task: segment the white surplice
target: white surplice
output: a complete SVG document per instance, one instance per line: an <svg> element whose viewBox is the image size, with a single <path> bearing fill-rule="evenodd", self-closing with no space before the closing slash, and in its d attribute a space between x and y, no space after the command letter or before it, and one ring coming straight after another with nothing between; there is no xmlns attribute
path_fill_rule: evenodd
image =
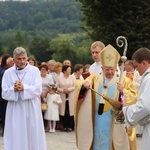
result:
<svg viewBox="0 0 150 150"><path fill-rule="evenodd" d="M46 150L46 144L45 135L42 116L41 111L41 104L39 98L40 93L41 95L42 87L42 82L39 70L38 68L27 64L27 65L24 69L20 70L16 70L16 66L15 65L11 68L6 70L3 77L2 82L2 96L4 100L5 98L8 102L6 113L6 117L4 135L4 150ZM19 92L14 92L14 84L16 80L20 80L23 84L24 88L24 90Z"/></svg>
<svg viewBox="0 0 150 150"><path fill-rule="evenodd" d="M126 120L126 124L128 127L132 126L136 126L138 124L143 125L143 129L142 144L142 150L149 150L150 148L150 89L150 68L146 70L146 72L142 75L140 88L139 91L138 99L136 104L129 106L123 108L123 110Z"/></svg>
<svg viewBox="0 0 150 150"><path fill-rule="evenodd" d="M102 67L100 60L99 62L95 62L90 66L89 71L91 73L96 73L100 74L102 72L101 65Z"/></svg>

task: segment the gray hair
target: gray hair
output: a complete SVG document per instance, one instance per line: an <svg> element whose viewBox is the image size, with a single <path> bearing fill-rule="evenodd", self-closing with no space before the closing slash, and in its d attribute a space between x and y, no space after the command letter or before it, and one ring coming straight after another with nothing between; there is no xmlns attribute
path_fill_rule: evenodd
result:
<svg viewBox="0 0 150 150"><path fill-rule="evenodd" d="M27 55L27 54L26 50L22 47L19 47L15 48L15 49L13 53L13 57L17 56L15 55L19 55L23 54Z"/></svg>
<svg viewBox="0 0 150 150"><path fill-rule="evenodd" d="M53 59L50 60L46 63L49 64L53 64L57 62Z"/></svg>

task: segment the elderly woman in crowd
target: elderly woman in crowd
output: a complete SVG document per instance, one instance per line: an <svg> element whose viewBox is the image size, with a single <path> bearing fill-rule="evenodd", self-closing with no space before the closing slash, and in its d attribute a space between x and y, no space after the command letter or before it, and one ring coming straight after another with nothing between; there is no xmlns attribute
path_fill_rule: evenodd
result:
<svg viewBox="0 0 150 150"><path fill-rule="evenodd" d="M63 75L59 76L57 79L57 83L56 83L58 90L59 93L61 97L62 101L62 103L60 105L60 112L61 120L63 124L64 130L65 131L71 132L74 128L74 95L75 83L76 79L71 75L71 67L67 65L64 65L62 68Z"/></svg>

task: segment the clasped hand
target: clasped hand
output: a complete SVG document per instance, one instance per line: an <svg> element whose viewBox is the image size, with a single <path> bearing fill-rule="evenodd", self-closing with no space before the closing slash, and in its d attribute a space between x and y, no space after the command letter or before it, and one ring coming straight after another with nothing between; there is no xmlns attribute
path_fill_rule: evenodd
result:
<svg viewBox="0 0 150 150"><path fill-rule="evenodd" d="M69 92L70 91L66 88L67 89L63 89L63 93L68 94Z"/></svg>
<svg viewBox="0 0 150 150"><path fill-rule="evenodd" d="M23 89L23 85L21 81L16 81L14 84L14 91L22 91Z"/></svg>

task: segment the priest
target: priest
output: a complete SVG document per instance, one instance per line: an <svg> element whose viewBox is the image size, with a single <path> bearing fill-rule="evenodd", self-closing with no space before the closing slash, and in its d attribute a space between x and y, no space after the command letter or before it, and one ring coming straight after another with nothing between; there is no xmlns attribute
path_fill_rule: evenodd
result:
<svg viewBox="0 0 150 150"><path fill-rule="evenodd" d="M121 82L119 82L119 76L116 72L117 65L120 58L119 54L115 48L109 44L104 48L100 54L100 58L102 65L102 74L93 74L88 77L85 81L77 80L76 83L76 92L75 97L76 95L75 108L75 123L76 139L78 150L98 150L102 149L109 150L130 150L129 141L128 134L127 136L125 125L120 123L111 115L112 109L111 105L100 96L93 91L96 91L102 95L104 95L114 100L118 100L120 94L122 105L126 105L126 103L130 104L135 103L137 95L131 80L125 77L122 78ZM85 87L87 88L89 86L95 90L86 90Z"/></svg>
<svg viewBox="0 0 150 150"><path fill-rule="evenodd" d="M42 117L41 110L41 106L39 98L40 93L41 95L42 86L42 82L41 78L40 73L37 67L31 66L27 61L27 53L25 49L21 47L17 47L14 51L13 53L14 61L15 62L14 66L9 69L6 70L3 77L2 82L2 95L3 99L7 100L8 102L6 113L6 117L4 133L4 150L46 150L46 144L45 135Z"/></svg>

